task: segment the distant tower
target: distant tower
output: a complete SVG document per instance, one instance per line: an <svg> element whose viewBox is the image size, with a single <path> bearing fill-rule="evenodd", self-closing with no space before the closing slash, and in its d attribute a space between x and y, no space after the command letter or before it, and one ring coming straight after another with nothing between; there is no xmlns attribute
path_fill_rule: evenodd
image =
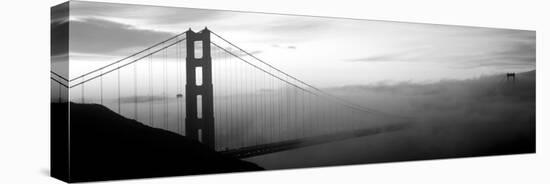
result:
<svg viewBox="0 0 550 184"><path fill-rule="evenodd" d="M516 79L515 73L507 73L506 76L507 81L510 81L510 78L512 78L512 82L515 83Z"/></svg>
<svg viewBox="0 0 550 184"><path fill-rule="evenodd" d="M213 105L213 93L210 44L210 31L206 28L203 30L196 33L190 29L186 34L186 45L187 49L186 66L186 116L185 120L186 132L186 136L201 142L211 148L215 150L215 143Z"/></svg>

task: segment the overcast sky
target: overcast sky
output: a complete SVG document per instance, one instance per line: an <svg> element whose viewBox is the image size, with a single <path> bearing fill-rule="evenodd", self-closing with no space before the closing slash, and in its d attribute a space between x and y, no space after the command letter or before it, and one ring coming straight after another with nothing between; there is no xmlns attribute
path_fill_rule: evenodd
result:
<svg viewBox="0 0 550 184"><path fill-rule="evenodd" d="M450 26L359 20L266 14L147 6L142 6L71 1L70 22L70 34L71 78L105 64L133 53L191 28L196 31L206 27L249 51L254 51L258 57L299 78L321 87L403 82L421 83L434 82L444 79L462 79L497 73L535 70L535 31L529 31Z"/></svg>

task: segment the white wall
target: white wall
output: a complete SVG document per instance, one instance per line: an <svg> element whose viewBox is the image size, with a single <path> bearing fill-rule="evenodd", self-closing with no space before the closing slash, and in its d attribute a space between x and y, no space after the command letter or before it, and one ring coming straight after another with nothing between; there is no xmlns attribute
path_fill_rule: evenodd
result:
<svg viewBox="0 0 550 184"><path fill-rule="evenodd" d="M546 183L550 181L547 174L550 169L548 115L542 110L550 108L548 96L542 94L550 94L547 80L549 67L545 60L549 53L547 46L550 42L550 25L548 7L542 0L519 0L511 1L487 0L483 1L467 0L448 2L433 0L388 0L382 1L360 0L272 0L268 1L240 0L209 0L185 1L163 0L104 0L104 2L116 2L218 9L282 13L414 22L537 30L537 75L538 80L537 85L537 154L458 159L350 166L315 169L304 169L235 174L131 180L119 181L114 183L288 183L408 183ZM49 67L49 7L62 2L62 0L27 0L23 1L4 1L0 16L2 25L0 42L2 62L0 66L0 79L2 84L0 110L0 183L63 183L48 176L49 166L49 79L47 79Z"/></svg>

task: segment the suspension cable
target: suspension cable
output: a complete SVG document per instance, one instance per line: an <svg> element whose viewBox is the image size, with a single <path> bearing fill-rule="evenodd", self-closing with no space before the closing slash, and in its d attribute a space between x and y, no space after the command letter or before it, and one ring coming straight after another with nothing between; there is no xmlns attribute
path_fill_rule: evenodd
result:
<svg viewBox="0 0 550 184"><path fill-rule="evenodd" d="M149 50L157 46L165 43L184 34L189 31L190 30L188 30L171 37L163 41L151 46L144 49L138 52L124 58L118 60L109 64L84 74L70 80L71 82L96 72L100 70L104 69L111 66L123 61L137 55Z"/></svg>
<svg viewBox="0 0 550 184"><path fill-rule="evenodd" d="M148 54L141 57L125 64L117 67L101 74L99 75L97 75L74 85L70 86L70 88L72 88L87 82L91 80L95 79L103 75L105 75L124 67L136 62L141 61L142 59L152 55L161 51L165 49L183 41L187 39L185 38L184 38L168 45Z"/></svg>

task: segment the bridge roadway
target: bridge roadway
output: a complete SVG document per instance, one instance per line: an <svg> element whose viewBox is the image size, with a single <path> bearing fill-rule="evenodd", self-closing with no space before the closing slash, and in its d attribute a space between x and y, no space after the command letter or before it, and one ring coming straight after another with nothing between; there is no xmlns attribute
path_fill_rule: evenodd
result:
<svg viewBox="0 0 550 184"><path fill-rule="evenodd" d="M407 123L401 123L399 124L394 124L383 126L350 131L347 131L330 134L315 136L297 139L265 144L227 150L218 151L224 155L236 158L245 158L257 156L272 153L309 146L331 142L344 140L358 137L367 136L396 131L402 130L412 126Z"/></svg>

